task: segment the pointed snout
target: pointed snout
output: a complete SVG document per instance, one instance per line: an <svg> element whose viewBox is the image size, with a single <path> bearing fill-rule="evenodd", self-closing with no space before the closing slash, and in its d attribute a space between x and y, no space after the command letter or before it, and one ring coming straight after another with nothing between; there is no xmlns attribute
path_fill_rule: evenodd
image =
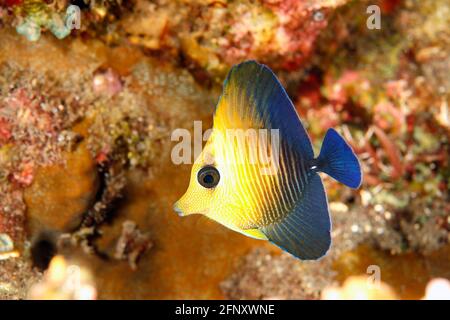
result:
<svg viewBox="0 0 450 320"><path fill-rule="evenodd" d="M174 211L179 215L177 216L183 217L184 215L184 214L179 205L179 201L177 201L173 206Z"/></svg>

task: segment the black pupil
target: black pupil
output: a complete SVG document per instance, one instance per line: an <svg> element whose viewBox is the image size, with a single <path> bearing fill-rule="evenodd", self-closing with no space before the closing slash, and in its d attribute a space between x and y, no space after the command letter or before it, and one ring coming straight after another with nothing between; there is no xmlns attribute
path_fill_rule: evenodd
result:
<svg viewBox="0 0 450 320"><path fill-rule="evenodd" d="M214 177L210 174L206 174L208 175L205 175L203 179L204 183L208 184L212 184L214 181Z"/></svg>
<svg viewBox="0 0 450 320"><path fill-rule="evenodd" d="M198 181L203 187L208 188L214 188L218 183L220 179L220 175L218 171L215 167L210 166L206 166L201 169L198 173Z"/></svg>

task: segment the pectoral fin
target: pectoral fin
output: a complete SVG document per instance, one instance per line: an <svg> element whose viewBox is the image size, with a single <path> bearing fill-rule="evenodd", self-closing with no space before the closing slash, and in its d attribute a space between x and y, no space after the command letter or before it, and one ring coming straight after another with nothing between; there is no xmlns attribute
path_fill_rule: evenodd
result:
<svg viewBox="0 0 450 320"><path fill-rule="evenodd" d="M242 230L241 233L242 233L249 237L261 240L268 240L268 239L260 230L256 229L250 229L246 230Z"/></svg>

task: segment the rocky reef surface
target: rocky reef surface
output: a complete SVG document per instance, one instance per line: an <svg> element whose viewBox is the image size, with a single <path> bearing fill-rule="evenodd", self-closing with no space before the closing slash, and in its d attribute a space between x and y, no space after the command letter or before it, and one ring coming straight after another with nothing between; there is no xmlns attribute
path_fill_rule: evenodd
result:
<svg viewBox="0 0 450 320"><path fill-rule="evenodd" d="M375 0L381 11L381 29L367 29L368 1L323 0L287 1L276 0L246 1L80 1L0 0L0 265L0 298L26 298L38 282L45 285L54 271L45 272L55 254L90 271L99 298L235 298L239 299L288 298L317 299L325 288L341 284L348 276L366 274L369 266L379 266L383 281L390 285L400 298L422 298L427 281L436 277L450 278L450 161L449 68L450 62L449 1ZM358 153L365 174L362 188L353 192L324 177L333 219L333 246L326 257L316 262L301 262L267 244L241 236L199 216L180 219L172 211L172 204L185 190L189 177L189 165L175 166L170 159L172 130L179 128L193 129L193 120L202 120L206 130L211 124L211 116L226 72L234 63L253 58L270 66L281 78L318 150L327 128L338 128ZM56 20L65 18L69 4L80 7L80 27L65 33L55 27ZM56 297L40 287L30 297Z"/></svg>

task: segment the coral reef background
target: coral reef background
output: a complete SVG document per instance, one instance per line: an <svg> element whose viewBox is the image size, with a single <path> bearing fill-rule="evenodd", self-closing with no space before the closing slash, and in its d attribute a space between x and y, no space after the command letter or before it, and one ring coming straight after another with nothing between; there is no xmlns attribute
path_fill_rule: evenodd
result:
<svg viewBox="0 0 450 320"><path fill-rule="evenodd" d="M438 277L450 279L450 117L448 108L450 88L450 5L449 1L389 0L368 1L340 0L176 1L2 0L0 8L0 298L90 297L113 299L153 298L318 299L326 288L342 285L349 276L367 275L368 266L379 266L382 281L393 289L389 296L406 299L423 298L428 280ZM361 190L351 191L324 176L333 222L333 246L326 257L316 262L301 262L264 243L241 236L199 216L182 219L172 212L172 204L187 187L190 165L174 165L170 159L172 130L179 128L193 129L193 120L202 120L206 131L227 70L235 63L252 58L271 67L280 77L312 137L314 145L318 148L328 127L335 127L344 135L361 158L365 181ZM67 292L55 270L66 270L68 262L83 269L86 294ZM69 4L80 7L80 28L64 32L56 22L63 21ZM367 28L367 6L377 4L381 10L381 29Z"/></svg>

